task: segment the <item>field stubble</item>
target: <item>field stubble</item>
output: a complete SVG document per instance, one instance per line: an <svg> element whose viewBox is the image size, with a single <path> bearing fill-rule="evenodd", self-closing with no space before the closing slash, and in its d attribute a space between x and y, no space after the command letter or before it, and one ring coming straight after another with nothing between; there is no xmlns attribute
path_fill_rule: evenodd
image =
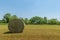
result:
<svg viewBox="0 0 60 40"><path fill-rule="evenodd" d="M24 32L22 33L6 33L5 35L5 32L8 32L8 26L6 25L0 25L0 40L60 40L60 25L25 25Z"/></svg>

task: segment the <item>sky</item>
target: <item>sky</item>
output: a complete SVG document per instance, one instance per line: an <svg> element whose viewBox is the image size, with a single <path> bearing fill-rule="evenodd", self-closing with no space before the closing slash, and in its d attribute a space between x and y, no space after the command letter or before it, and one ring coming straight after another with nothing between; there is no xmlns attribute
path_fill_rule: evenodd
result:
<svg viewBox="0 0 60 40"><path fill-rule="evenodd" d="M44 17L44 16L50 19L51 18L58 18L56 19L60 20L60 0L0 0L0 18L1 20L6 13L11 13L11 15L17 15L18 17L29 18L34 17L32 16L37 16Z"/></svg>

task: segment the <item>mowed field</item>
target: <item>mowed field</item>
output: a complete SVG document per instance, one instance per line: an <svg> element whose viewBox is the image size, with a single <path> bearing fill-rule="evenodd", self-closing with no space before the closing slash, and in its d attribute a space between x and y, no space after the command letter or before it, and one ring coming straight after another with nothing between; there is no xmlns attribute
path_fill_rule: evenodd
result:
<svg viewBox="0 0 60 40"><path fill-rule="evenodd" d="M5 33L9 31L8 29L8 25L0 25L0 40L60 40L60 25L25 25L25 27L23 33Z"/></svg>

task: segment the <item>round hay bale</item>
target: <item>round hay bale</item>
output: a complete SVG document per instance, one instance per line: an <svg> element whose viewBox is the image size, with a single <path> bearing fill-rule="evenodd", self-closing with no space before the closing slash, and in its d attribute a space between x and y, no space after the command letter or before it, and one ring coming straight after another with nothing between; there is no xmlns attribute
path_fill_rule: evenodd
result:
<svg viewBox="0 0 60 40"><path fill-rule="evenodd" d="M24 27L24 23L19 19L14 19L10 21L8 25L8 28L10 32L15 33L19 33L23 32Z"/></svg>

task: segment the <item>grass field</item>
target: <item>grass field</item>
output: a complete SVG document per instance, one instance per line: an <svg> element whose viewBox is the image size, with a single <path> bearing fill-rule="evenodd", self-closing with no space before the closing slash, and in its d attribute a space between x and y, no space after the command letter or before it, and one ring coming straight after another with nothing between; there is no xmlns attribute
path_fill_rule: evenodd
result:
<svg viewBox="0 0 60 40"><path fill-rule="evenodd" d="M8 32L8 26L6 25L0 25L0 40L60 40L60 25L25 25L25 28L23 33L6 33L4 32Z"/></svg>

